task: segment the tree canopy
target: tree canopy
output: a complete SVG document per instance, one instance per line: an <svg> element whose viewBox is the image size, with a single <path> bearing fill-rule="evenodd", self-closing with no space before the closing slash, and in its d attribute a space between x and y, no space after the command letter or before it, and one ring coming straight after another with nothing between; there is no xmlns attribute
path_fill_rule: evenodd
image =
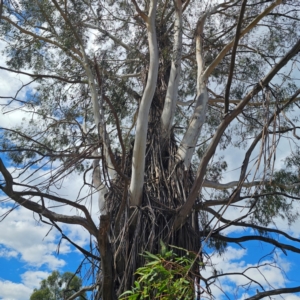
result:
<svg viewBox="0 0 300 300"><path fill-rule="evenodd" d="M238 296L249 300L300 291L300 286L273 286L263 274L262 268L267 264L269 268L283 268L278 259L275 264L260 259L254 267L234 272L219 269L214 263L214 253L224 255L231 245L247 247L249 241L259 241L286 253L300 253L299 238L276 226L280 218L290 225L298 221L299 179L299 82L300 20L298 0L172 0L80 0L1 0L0 33L6 62L0 68L6 74L20 78L21 83L14 94L0 94L3 115L22 116L15 125L0 123L0 153L0 189L9 199L2 197L7 213L20 206L32 211L39 220L57 229L65 239L83 253L83 259L89 263L93 283L88 289L92 291L94 299L115 299L135 284L135 271L146 263L141 253L160 253L162 243L175 246L174 253L181 257L186 249L194 254L196 263L191 268L197 299L214 298L215 291L222 291L224 297L231 297L219 284L239 275ZM94 241L83 247L75 243L61 227L62 223L82 226ZM82 179L77 198L71 199L63 192L66 178L75 174Z"/></svg>
<svg viewBox="0 0 300 300"><path fill-rule="evenodd" d="M30 297L30 300L61 300L68 299L80 290L82 286L82 282L80 278L72 273L68 272L61 274L57 271L53 271L51 275L46 279L42 280L40 284L40 289L35 289ZM85 292L81 292L81 296L73 298L78 300L81 299L87 299Z"/></svg>

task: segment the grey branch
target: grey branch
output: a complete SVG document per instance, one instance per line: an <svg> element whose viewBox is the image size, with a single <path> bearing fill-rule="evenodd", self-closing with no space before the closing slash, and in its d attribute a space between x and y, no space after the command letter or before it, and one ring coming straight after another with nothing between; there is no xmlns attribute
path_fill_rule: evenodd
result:
<svg viewBox="0 0 300 300"><path fill-rule="evenodd" d="M244 299L246 300L256 300L261 299L265 297L277 295L282 294L291 293L300 292L300 286L296 286L298 287L288 288L286 288L276 289L264 292L261 292L257 294L256 295L249 298Z"/></svg>
<svg viewBox="0 0 300 300"><path fill-rule="evenodd" d="M94 223L85 218L78 216L69 216L61 214L56 213L48 209L42 205L28 199L21 197L20 194L13 191L13 179L11 175L4 165L0 157L0 171L5 179L6 185L0 185L0 189L9 197L17 203L22 206L51 220L60 222L68 224L77 224L83 226L92 235L97 236L97 229ZM75 207L79 204L70 201L69 205L71 205ZM48 195L48 198L51 198L50 195ZM33 192L30 193L33 194Z"/></svg>

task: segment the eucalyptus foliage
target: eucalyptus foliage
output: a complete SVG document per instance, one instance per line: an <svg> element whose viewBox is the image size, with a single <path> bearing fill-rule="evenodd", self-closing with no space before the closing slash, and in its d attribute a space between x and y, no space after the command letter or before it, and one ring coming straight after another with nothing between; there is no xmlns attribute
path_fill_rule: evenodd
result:
<svg viewBox="0 0 300 300"><path fill-rule="evenodd" d="M82 283L81 279L74 274L70 272L66 272L61 274L57 271L53 271L51 275L48 276L48 278L41 281L39 289L35 289L30 297L30 300L61 300L66 299L73 295L81 289ZM86 293L84 292L78 297L73 299L81 300L86 299Z"/></svg>

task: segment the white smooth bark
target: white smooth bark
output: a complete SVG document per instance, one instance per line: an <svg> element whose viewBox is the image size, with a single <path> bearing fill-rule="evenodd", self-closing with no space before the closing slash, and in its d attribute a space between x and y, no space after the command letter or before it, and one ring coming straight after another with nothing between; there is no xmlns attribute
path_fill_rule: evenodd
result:
<svg viewBox="0 0 300 300"><path fill-rule="evenodd" d="M174 30L175 28L174 37L173 56L171 66L170 76L168 84L164 106L161 118L162 130L163 138L168 136L170 130L172 125L175 112L178 94L178 88L179 84L181 67L182 45L182 0L174 0L175 8L175 19Z"/></svg>
<svg viewBox="0 0 300 300"><path fill-rule="evenodd" d="M177 152L177 156L183 163L186 170L189 168L196 144L200 134L203 125L205 121L206 109L208 101L208 94L206 86L206 80L202 75L204 70L205 64L203 56L203 47L202 40L204 24L208 14L205 14L198 22L196 32L196 50L197 72L197 96L195 109L190 122L187 130L182 140Z"/></svg>
<svg viewBox="0 0 300 300"><path fill-rule="evenodd" d="M105 185L101 180L101 174L100 170L99 159L94 159L93 164L93 177L92 175L93 181L93 185L96 190L97 190L98 196L98 205L100 213L100 215L104 215L107 214L105 199L105 195L108 191L108 189Z"/></svg>
<svg viewBox="0 0 300 300"><path fill-rule="evenodd" d="M90 67L89 62L83 48L81 48L84 59L84 67L87 74L89 87L90 87L91 97L93 105L94 121L96 125L97 130L102 139L103 147L104 159L107 165L110 178L114 179L116 175L116 171L114 170L113 165L111 161L108 148L109 146L109 140L105 128L104 118L101 107L100 107L98 95L95 82L95 79ZM101 215L105 215L107 213L105 203L105 195L108 191L108 190L104 182L101 181L101 175L100 170L99 159L95 159L93 162L93 184L98 193L98 202L99 210Z"/></svg>
<svg viewBox="0 0 300 300"><path fill-rule="evenodd" d="M205 122L206 111L207 107L208 99L208 94L205 82L202 82L199 87L199 91L197 97L196 106L187 130L182 140L177 152L177 156L183 163L186 170L190 167L192 156L193 156L197 141L201 132L202 127Z"/></svg>
<svg viewBox="0 0 300 300"><path fill-rule="evenodd" d="M142 193L144 181L145 155L148 124L148 117L151 104L155 92L158 73L158 51L156 33L155 20L157 0L153 0L150 2L149 13L146 24L147 26L150 60L147 83L141 101L137 118L136 127L136 131L132 162L132 173L130 187L130 205L135 206L140 205L142 198Z"/></svg>

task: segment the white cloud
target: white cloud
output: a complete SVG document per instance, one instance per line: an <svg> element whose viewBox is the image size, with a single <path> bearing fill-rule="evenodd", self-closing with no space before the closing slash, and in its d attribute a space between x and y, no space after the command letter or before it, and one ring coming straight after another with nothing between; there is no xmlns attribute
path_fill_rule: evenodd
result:
<svg viewBox="0 0 300 300"><path fill-rule="evenodd" d="M28 271L21 275L21 276L23 284L27 287L31 288L32 291L34 288L38 288L41 281L49 276L50 274L49 272L39 271Z"/></svg>
<svg viewBox="0 0 300 300"><path fill-rule="evenodd" d="M271 297L275 300L279 299L284 299L281 297L285 296L284 297L285 300L300 300L300 296L295 295L291 294L288 294L284 295L281 296Z"/></svg>
<svg viewBox="0 0 300 300"><path fill-rule="evenodd" d="M39 287L41 281L49 276L49 272L37 271L28 271L21 275L22 281L21 283L16 283L11 281L5 280L0 280L0 300L28 300L34 289Z"/></svg>
<svg viewBox="0 0 300 300"><path fill-rule="evenodd" d="M22 261L23 261L29 265L36 266L46 265L51 269L59 268L65 265L65 261L55 256L55 252L57 247L57 233L55 229L49 232L49 226L42 225L33 219L33 213L21 207L11 212L1 223L1 226L6 229L0 231L0 244L2 245L4 253L10 253L16 257L18 252ZM0 210L0 215L4 214L8 209L2 207Z"/></svg>
<svg viewBox="0 0 300 300"><path fill-rule="evenodd" d="M2 281L1 279L0 282L0 299L3 300L28 300L33 290L21 283L16 283L6 280Z"/></svg>
<svg viewBox="0 0 300 300"><path fill-rule="evenodd" d="M16 258L18 256L18 252L13 250L9 250L5 248L1 247L0 250L0 257L9 259L10 258Z"/></svg>

